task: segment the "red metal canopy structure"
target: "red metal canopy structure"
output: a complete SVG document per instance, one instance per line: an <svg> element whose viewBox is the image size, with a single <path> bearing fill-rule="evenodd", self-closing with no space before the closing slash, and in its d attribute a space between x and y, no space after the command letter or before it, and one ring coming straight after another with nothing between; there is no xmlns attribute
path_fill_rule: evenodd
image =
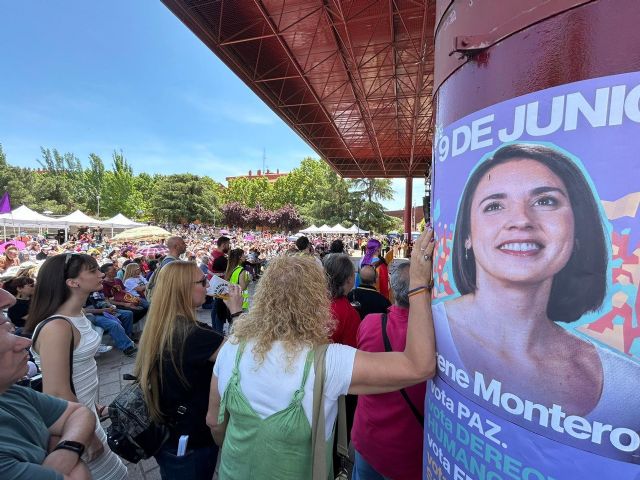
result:
<svg viewBox="0 0 640 480"><path fill-rule="evenodd" d="M351 178L366 177L423 177L431 161L434 22L436 2L424 0L163 0L164 4L324 159L342 176Z"/></svg>

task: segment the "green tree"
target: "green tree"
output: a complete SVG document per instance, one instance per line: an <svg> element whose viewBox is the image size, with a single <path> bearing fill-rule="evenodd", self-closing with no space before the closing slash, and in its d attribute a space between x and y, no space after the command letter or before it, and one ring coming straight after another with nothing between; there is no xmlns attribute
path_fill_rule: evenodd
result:
<svg viewBox="0 0 640 480"><path fill-rule="evenodd" d="M41 157L38 161L42 168L34 179L33 189L36 203L42 210L49 210L55 213L67 213L75 209L86 209L87 196L84 181L84 173L80 161L74 154L69 152L62 154L58 150L41 147Z"/></svg>
<svg viewBox="0 0 640 480"><path fill-rule="evenodd" d="M319 226L323 224L334 225L337 223L355 223L353 219L359 210L357 206L359 199L351 194L348 182L341 178L334 172L330 170L326 172L325 176L313 190L313 197L307 204L302 206L302 214L308 224L315 224Z"/></svg>
<svg viewBox="0 0 640 480"><path fill-rule="evenodd" d="M104 205L104 213L101 209L101 214L105 216L112 216L119 213L132 217L136 215L139 207L143 202L142 194L136 189L136 183L132 168L122 152L114 151L112 155L112 170L105 172L104 176L103 189L104 195L101 199L101 206Z"/></svg>
<svg viewBox="0 0 640 480"><path fill-rule="evenodd" d="M104 202L105 193L104 189L105 185L105 167L101 157L94 153L89 154L89 167L84 170L84 183L82 187L85 191L87 208L96 215L98 214L98 197ZM102 209L100 213L104 213L104 209Z"/></svg>
<svg viewBox="0 0 640 480"><path fill-rule="evenodd" d="M142 171L140 174L136 176L134 181L136 190L141 194L141 203L136 206L138 220L154 220L152 213L152 198L156 190L157 183L166 177L166 176L160 174L150 175Z"/></svg>
<svg viewBox="0 0 640 480"><path fill-rule="evenodd" d="M394 196L391 179L362 178L351 180L352 190L364 196L368 202L387 200L392 200Z"/></svg>
<svg viewBox="0 0 640 480"><path fill-rule="evenodd" d="M286 176L278 178L273 186L273 208L279 208L285 205L290 204L300 207L308 207L312 202L324 199L326 194L331 187L332 181L344 182L324 161L307 157L303 159L299 167L295 168Z"/></svg>
<svg viewBox="0 0 640 480"><path fill-rule="evenodd" d="M273 203L272 198L273 186L265 176L250 178L242 177L231 180L223 195L224 199L224 203L232 203L237 202L248 207L254 207L261 205L266 208L273 208Z"/></svg>
<svg viewBox="0 0 640 480"><path fill-rule="evenodd" d="M384 207L379 202L383 200L391 200L394 196L391 180L387 179L365 178L350 180L351 191L356 199L353 204L357 206L357 218L360 228L383 233L393 229L396 224L393 218L384 213Z"/></svg>
<svg viewBox="0 0 640 480"><path fill-rule="evenodd" d="M10 193L12 209L24 204L33 209L35 202L35 198L32 192L32 188L34 181L34 174L30 169L15 167L8 164L6 155L0 143L0 195L7 191Z"/></svg>
<svg viewBox="0 0 640 480"><path fill-rule="evenodd" d="M399 219L385 214L384 207L379 202L370 202L365 200L361 205L359 225L362 229L380 233L385 233L397 229Z"/></svg>
<svg viewBox="0 0 640 480"><path fill-rule="evenodd" d="M170 222L189 222L197 220L207 223L213 223L216 219L220 220L221 216L217 209L219 185L209 177L201 177L190 174L176 174L159 179L154 188L154 193L151 199L151 212L155 219Z"/></svg>

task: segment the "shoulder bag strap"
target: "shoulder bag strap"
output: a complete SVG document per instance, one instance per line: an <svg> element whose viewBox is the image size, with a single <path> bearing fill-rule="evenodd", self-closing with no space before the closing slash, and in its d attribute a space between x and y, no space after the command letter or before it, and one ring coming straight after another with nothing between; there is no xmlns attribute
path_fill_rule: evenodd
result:
<svg viewBox="0 0 640 480"><path fill-rule="evenodd" d="M337 452L344 460L349 458L347 426L347 417L345 396L341 395L338 399L338 412L337 423L338 421L337 430L338 434L337 443Z"/></svg>
<svg viewBox="0 0 640 480"><path fill-rule="evenodd" d="M324 371L327 344L318 346L314 350L314 371L315 377L314 381L313 398L312 423L312 455L313 459L312 468L312 480L327 480L328 476L327 465L324 406L323 398L324 396Z"/></svg>
<svg viewBox="0 0 640 480"><path fill-rule="evenodd" d="M411 410L420 425L424 427L424 417L417 409L413 403L410 399L405 389L404 388L399 391ZM393 351L390 342L387 332L387 314L383 313L381 317L382 326L382 330L383 340L386 352L390 352Z"/></svg>
<svg viewBox="0 0 640 480"><path fill-rule="evenodd" d="M74 342L73 325L66 317L54 315L40 322L34 332L32 339L32 345L35 345L38 337L42 329L46 324L55 319L61 318L68 322L70 326L71 332L71 336L69 356L69 382L71 391L75 396L76 394L73 382L73 360Z"/></svg>

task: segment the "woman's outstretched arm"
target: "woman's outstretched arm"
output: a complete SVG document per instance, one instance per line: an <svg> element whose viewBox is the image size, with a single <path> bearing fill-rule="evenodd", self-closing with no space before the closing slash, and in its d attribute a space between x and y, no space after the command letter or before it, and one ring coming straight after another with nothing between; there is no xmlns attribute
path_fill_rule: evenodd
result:
<svg viewBox="0 0 640 480"><path fill-rule="evenodd" d="M436 370L435 337L431 308L431 292L429 287L409 297L410 305L406 345L404 352L392 352L374 353L357 350L349 393L354 394L368 394L389 392L424 381L434 376ZM410 277L410 290L430 286L432 277L432 258L435 245L432 229L428 228L417 239L411 256Z"/></svg>

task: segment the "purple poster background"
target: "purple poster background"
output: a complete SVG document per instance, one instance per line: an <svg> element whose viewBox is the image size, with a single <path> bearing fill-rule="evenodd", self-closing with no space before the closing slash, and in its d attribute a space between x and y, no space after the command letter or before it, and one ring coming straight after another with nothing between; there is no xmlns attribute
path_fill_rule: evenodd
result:
<svg viewBox="0 0 640 480"><path fill-rule="evenodd" d="M427 398L428 420L425 424L425 478L469 479L546 478L563 479L640 478L640 297L640 226L638 222L640 199L640 71L568 84L512 99L477 112L436 131L434 153L432 219L438 241L434 261L434 316L438 353L438 378L428 386ZM519 375L518 369L543 349L509 351L510 336L506 337L504 350L496 350L495 337L509 332L509 328L492 329L479 312L477 301L496 281L475 286L476 290L456 285L454 266L464 264L474 263L476 271L498 278L490 262L481 266L482 245L479 236L458 239L458 250L454 244L457 217L466 186L474 203L473 190L468 186L475 170L501 147L516 144L536 145L560 154L583 176L597 211L594 232L600 227L606 261L601 280L604 290L601 303L579 315L576 321L557 320L553 327L565 332L539 340L550 345L562 337L566 343L566 364L561 354L538 357L535 370ZM498 247L512 252L506 262L532 261L553 249L552 242L525 239ZM523 209L556 213L565 198L575 218L580 207L561 186L556 193L521 203ZM496 199L481 215L509 213L517 186L509 183L508 188L487 190ZM493 177L524 179L513 171L502 177L494 166L478 177L485 185ZM587 271L595 255L576 240L572 248L580 254L580 244ZM536 239L537 220L531 216L526 227L512 227ZM504 169L517 170L524 162L506 161ZM550 277L554 289L562 293L563 283ZM487 440L487 428L492 429L491 436L501 441ZM519 388L525 379L532 378L526 388ZM460 258L472 252L472 260ZM474 444L470 434L480 435Z"/></svg>

